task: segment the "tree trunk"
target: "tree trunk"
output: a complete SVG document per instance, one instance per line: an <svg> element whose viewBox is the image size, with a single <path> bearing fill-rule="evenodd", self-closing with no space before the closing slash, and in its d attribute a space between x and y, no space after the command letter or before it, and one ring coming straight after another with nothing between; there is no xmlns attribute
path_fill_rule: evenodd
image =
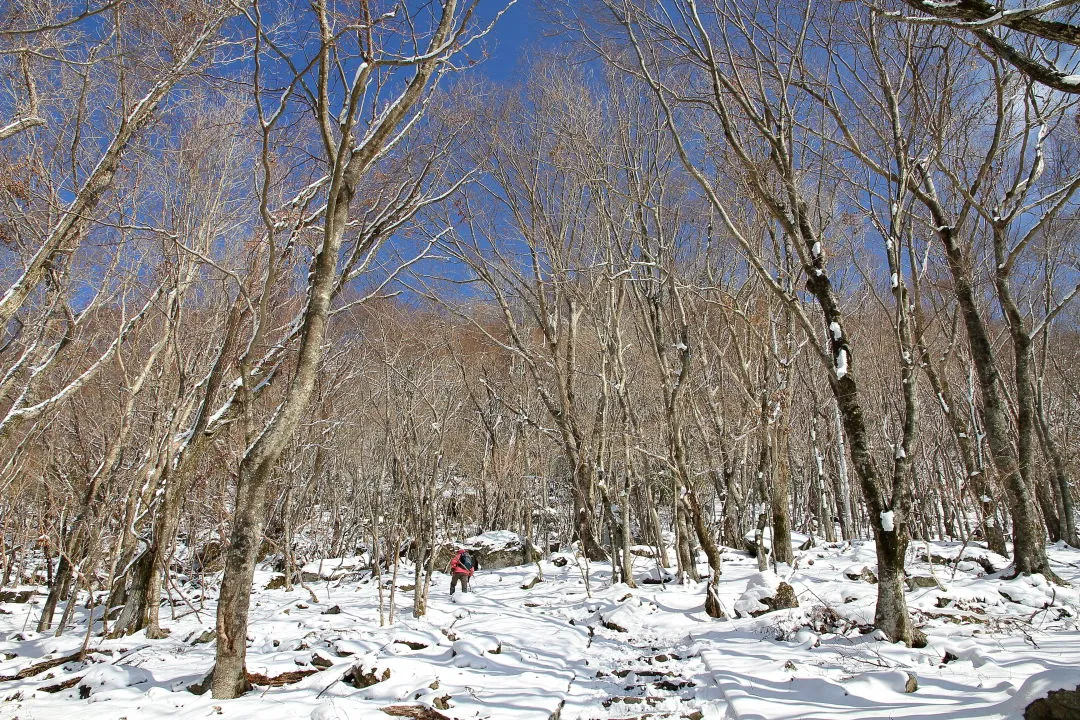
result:
<svg viewBox="0 0 1080 720"><path fill-rule="evenodd" d="M945 248L954 290L966 328L972 360L979 383L985 434L993 462L1003 483L1013 524L1014 546L1013 569L1019 574L1043 573L1050 576L1042 529L1031 493L1022 474L1023 469L1010 440L1007 416L999 384L1001 380L994 358L988 331L979 311L963 255L956 242L953 228L939 208L931 202L928 207L938 228L938 236ZM1013 348L1019 358L1019 349Z"/></svg>
<svg viewBox="0 0 1080 720"><path fill-rule="evenodd" d="M72 568L67 553L61 553L56 574L53 579L45 602L42 608L37 626L37 632L45 632L49 630L52 624L56 609L61 598L66 597L72 580ZM68 552L75 552L74 548L70 548Z"/></svg>
<svg viewBox="0 0 1080 720"><path fill-rule="evenodd" d="M794 554L791 539L792 530L790 512L791 473L786 440L788 431L777 428L774 450L772 454L774 472L769 494L769 498L772 521L772 554L774 563L793 564Z"/></svg>
<svg viewBox="0 0 1080 720"><path fill-rule="evenodd" d="M719 601L718 590L722 568L722 557L719 549L707 524L704 515L693 490L688 488L683 500L687 507L698 538L707 557L710 570L706 591L705 611L710 618L724 618L725 614Z"/></svg>
<svg viewBox="0 0 1080 720"><path fill-rule="evenodd" d="M857 536L852 509L852 495L848 477L847 454L843 423L838 403L834 407L834 414L836 431L837 473L835 477L835 494L842 540L849 541Z"/></svg>
<svg viewBox="0 0 1080 720"><path fill-rule="evenodd" d="M575 517L575 534L580 542L583 554L591 561L602 561L607 557L596 535L595 524L594 490L593 473L591 465L587 459L575 458L574 487L573 493Z"/></svg>
<svg viewBox="0 0 1080 720"><path fill-rule="evenodd" d="M875 527L875 542L878 564L878 590L875 614L875 627L885 632L893 642L902 641L907 645L920 647L925 645L925 636L913 626L906 604L904 562L909 539L903 530L887 532Z"/></svg>
<svg viewBox="0 0 1080 720"><path fill-rule="evenodd" d="M225 551L225 568L217 612L217 643L216 662L213 670L212 689L214 698L236 698L251 688L246 675L246 658L247 624L251 586L266 517L266 488L272 467L270 463L241 462L236 504L229 544Z"/></svg>
<svg viewBox="0 0 1080 720"><path fill-rule="evenodd" d="M1067 465L1053 437L1052 432L1047 421L1041 393L1036 393L1036 411L1038 436L1044 453L1050 460L1050 471L1056 487L1061 510L1059 532L1062 539L1074 548L1080 547L1080 538L1077 533L1075 508L1073 500Z"/></svg>

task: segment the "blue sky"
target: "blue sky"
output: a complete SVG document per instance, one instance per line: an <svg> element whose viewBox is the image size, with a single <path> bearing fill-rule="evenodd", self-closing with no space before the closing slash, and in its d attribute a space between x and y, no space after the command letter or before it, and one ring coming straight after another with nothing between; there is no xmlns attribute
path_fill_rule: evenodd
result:
<svg viewBox="0 0 1080 720"><path fill-rule="evenodd" d="M480 66L480 71L492 80L501 82L511 80L523 70L522 63L525 51L541 42L541 23L536 5L537 0L519 0L506 13L495 28L494 37L488 45L490 49L490 57ZM502 6L502 2L492 2L490 6L493 11Z"/></svg>

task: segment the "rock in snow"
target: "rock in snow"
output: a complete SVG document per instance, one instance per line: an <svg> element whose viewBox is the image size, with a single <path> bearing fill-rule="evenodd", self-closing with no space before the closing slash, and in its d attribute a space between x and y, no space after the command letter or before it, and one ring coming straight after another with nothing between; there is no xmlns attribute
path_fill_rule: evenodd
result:
<svg viewBox="0 0 1080 720"><path fill-rule="evenodd" d="M757 616L780 609L789 609L798 607L798 602L793 587L789 584L780 580L776 574L771 572L760 572L750 576L746 589L736 602L734 607L738 616Z"/></svg>
<svg viewBox="0 0 1080 720"><path fill-rule="evenodd" d="M517 533L503 530L484 533L467 539L462 543L448 543L441 546L437 552L435 566L439 571L445 568L459 549L465 547L476 557L481 570L495 570L526 564L525 539ZM533 559L542 557L542 551L534 545L530 545Z"/></svg>

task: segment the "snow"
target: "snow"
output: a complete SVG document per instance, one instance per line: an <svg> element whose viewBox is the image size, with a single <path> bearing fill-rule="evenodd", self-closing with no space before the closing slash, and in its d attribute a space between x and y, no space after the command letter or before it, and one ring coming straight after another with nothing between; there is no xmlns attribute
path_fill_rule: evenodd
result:
<svg viewBox="0 0 1080 720"><path fill-rule="evenodd" d="M829 323L829 328L832 335L834 341L839 341L842 337L842 330L840 325L835 321Z"/></svg>
<svg viewBox="0 0 1080 720"><path fill-rule="evenodd" d="M510 531L501 530L499 531L493 531L469 538L463 543L464 547L483 549L488 551L497 550L519 548L523 546L523 539L521 535Z"/></svg>
<svg viewBox="0 0 1080 720"><path fill-rule="evenodd" d="M845 377L848 372L848 356L845 348L841 348L837 355L836 364L836 375L839 380Z"/></svg>
<svg viewBox="0 0 1080 720"><path fill-rule="evenodd" d="M741 616L748 616L752 613L768 610L768 606L759 601L763 599L774 597L781 580L774 572L760 572L750 576L746 589L734 604L735 612Z"/></svg>
<svg viewBox="0 0 1080 720"><path fill-rule="evenodd" d="M82 677L80 685L87 688L86 693L96 701L103 701L108 699L130 695L137 696L142 694L142 690L133 688L152 682L153 677L150 673L140 668L123 665L97 665L90 668Z"/></svg>
<svg viewBox="0 0 1080 720"><path fill-rule="evenodd" d="M891 510L887 510L880 513L880 518L883 532L892 532L895 530L894 519L894 512Z"/></svg>
<svg viewBox="0 0 1080 720"><path fill-rule="evenodd" d="M325 559L309 562L302 567L302 572L306 575L314 575L323 580L337 579L345 575L359 571L371 562L366 554L359 556Z"/></svg>
<svg viewBox="0 0 1080 720"><path fill-rule="evenodd" d="M399 581L397 621L379 628L378 584L353 574L317 585L318 603L303 588L263 590L272 573L260 569L250 611L248 670L271 678L296 669L310 673L293 683L257 689L239 699L224 701L186 691L212 667L214 644L194 641L213 626L216 588L181 585L198 614L182 602L161 610L170 637L149 641L142 633L112 640L92 635L89 655L21 680L0 680L0 718L213 718L361 720L386 716L378 710L393 705L434 707L447 718L548 720L557 710L562 720L691 716L769 720L804 718L1017 718L1032 701L1057 688L1076 688L1080 651L1080 552L1058 543L1047 548L1053 571L1071 585L1054 585L1041 575L1004 579L1005 560L974 543L918 542L908 556L908 575L933 575L940 584L906 593L915 622L929 637L926 649L907 648L871 631L877 586L860 578L875 565L873 542L823 543L819 541L779 574L758 572L754 557L726 547L719 593L724 608L757 613L782 578L794 587L799 608L717 621L704 615L704 583L647 585L640 581L657 570L655 558L633 557L638 588L610 582L610 565L589 563L591 593L586 590L579 567L542 561L544 580L524 590L537 571L533 565L477 573L466 603L450 602L447 575L434 574L427 616L411 617L411 570ZM44 598L40 591L29 603L0 603L0 677L9 677L45 659L68 656L81 648L86 622L85 596L75 608L75 628L59 638L29 630ZM355 665L381 679L361 689L341 680ZM322 614L336 604L340 614Z"/></svg>
<svg viewBox="0 0 1080 720"><path fill-rule="evenodd" d="M470 605L474 603L475 595L464 591L459 591L451 595L450 599L454 604L465 605Z"/></svg>
<svg viewBox="0 0 1080 720"><path fill-rule="evenodd" d="M793 547L798 548L807 542L811 537L801 533L791 532L791 542ZM772 527L766 526L763 530L762 544L766 549L771 551L772 545ZM744 537L744 541L748 543L756 543L756 530L749 530ZM768 507L764 504L758 504L757 514L764 513Z"/></svg>

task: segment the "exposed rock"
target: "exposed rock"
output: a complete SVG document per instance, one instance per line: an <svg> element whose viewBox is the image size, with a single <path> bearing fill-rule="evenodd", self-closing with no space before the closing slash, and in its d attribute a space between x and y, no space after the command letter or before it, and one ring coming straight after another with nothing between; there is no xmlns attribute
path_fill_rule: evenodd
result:
<svg viewBox="0 0 1080 720"><path fill-rule="evenodd" d="M621 626L615 622L606 619L603 623L604 627L615 632L624 633L629 632L626 628Z"/></svg>
<svg viewBox="0 0 1080 720"><path fill-rule="evenodd" d="M342 611L339 605L334 605L327 609L322 612L323 615L334 615L341 614Z"/></svg>
<svg viewBox="0 0 1080 720"><path fill-rule="evenodd" d="M657 696L615 696L604 700L600 703L606 708L608 708L615 704L632 705L646 705L653 707L662 704L666 698Z"/></svg>
<svg viewBox="0 0 1080 720"><path fill-rule="evenodd" d="M22 591L0 591L0 602L21 604L22 603L27 603L34 594L34 590L26 590Z"/></svg>
<svg viewBox="0 0 1080 720"><path fill-rule="evenodd" d="M789 584L780 580L773 572L761 572L750 577L746 591L739 597L734 606L737 615L757 617L770 612L798 607L798 602L793 587Z"/></svg>
<svg viewBox="0 0 1080 720"><path fill-rule="evenodd" d="M919 687L917 677L914 673L909 672L907 675L907 679L905 683L904 692L907 693L913 693L917 691Z"/></svg>
<svg viewBox="0 0 1080 720"><path fill-rule="evenodd" d="M855 565L844 570L844 574L847 579L854 581L863 581L875 585L878 581L876 574L872 569L864 565Z"/></svg>
<svg viewBox="0 0 1080 720"><path fill-rule="evenodd" d="M212 642L216 639L217 635L216 631L213 629L208 629L202 633L192 641L191 645L206 644Z"/></svg>
<svg viewBox="0 0 1080 720"><path fill-rule="evenodd" d="M341 680L359 689L366 688L386 680L390 679L390 669L388 668L381 673L374 667L369 670L365 670L363 666L358 664L353 666L345 675Z"/></svg>
<svg viewBox="0 0 1080 720"><path fill-rule="evenodd" d="M77 676L56 684L38 688L39 691L47 693L57 693L75 686L83 679L83 676Z"/></svg>
<svg viewBox="0 0 1080 720"><path fill-rule="evenodd" d="M460 548L468 549L477 562L479 569L493 570L523 565L533 561L526 558L526 541L521 535L508 531L493 531L467 539L463 544L444 544L436 550L435 569L445 569ZM530 543L529 548L533 559L541 557L543 553L541 549Z"/></svg>
<svg viewBox="0 0 1080 720"><path fill-rule="evenodd" d="M346 580L357 580L364 574L366 568L370 563L370 557L366 554L340 558L332 558L319 560L307 563L301 570L300 576L304 582L312 582Z"/></svg>
<svg viewBox="0 0 1080 720"><path fill-rule="evenodd" d="M950 556L930 552L929 557L924 550L916 551L916 560L928 561L933 564L947 566L956 565L965 561L974 563L979 566L987 573L993 573L1001 570L1009 565L1009 560L989 551L979 548L966 548L956 555Z"/></svg>
<svg viewBox="0 0 1080 720"><path fill-rule="evenodd" d="M920 588L937 588L941 586L934 576L917 575L914 575L907 577L906 582L910 591Z"/></svg>
<svg viewBox="0 0 1080 720"><path fill-rule="evenodd" d="M565 567L568 563L568 559L563 556L559 556L552 559L552 564L557 567Z"/></svg>
<svg viewBox="0 0 1080 720"><path fill-rule="evenodd" d="M212 671L199 680L193 683L187 687L187 691L195 695L203 695L210 690L212 684L213 674Z"/></svg>
<svg viewBox="0 0 1080 720"><path fill-rule="evenodd" d="M436 710L424 706L416 705L398 705L379 708L381 712L391 716L412 718L415 720L451 720L448 716L444 715Z"/></svg>
<svg viewBox="0 0 1080 720"><path fill-rule="evenodd" d="M261 674L248 672L247 675L248 682L252 685L267 687L278 687L295 683L310 675L317 673L320 669L297 669L299 670L285 672L275 676L268 676Z"/></svg>
<svg viewBox="0 0 1080 720"><path fill-rule="evenodd" d="M287 584L285 574L281 573L273 576L264 589L273 590L285 588Z"/></svg>
<svg viewBox="0 0 1080 720"><path fill-rule="evenodd" d="M912 647L918 649L927 647L928 643L928 638L924 632L918 628L914 628L912 632Z"/></svg>
<svg viewBox="0 0 1080 720"><path fill-rule="evenodd" d="M1080 685L1074 690L1063 689L1050 692L1047 697L1036 700L1027 707L1024 714L1024 720L1074 720L1080 717Z"/></svg>
<svg viewBox="0 0 1080 720"><path fill-rule="evenodd" d="M80 660L83 652L79 651L74 653L67 655L42 661L31 665L21 670L14 675L6 676L0 676L0 681L23 680L52 669L64 664ZM95 651L88 651L88 654Z"/></svg>
<svg viewBox="0 0 1080 720"><path fill-rule="evenodd" d="M798 601L794 590L792 586L785 582L781 582L778 586L775 596L771 598L765 598L760 601L768 605L771 611L794 608L798 608Z"/></svg>
<svg viewBox="0 0 1080 720"><path fill-rule="evenodd" d="M312 654L310 662L311 665L318 668L323 669L329 668L334 664L333 661L316 652Z"/></svg>
<svg viewBox="0 0 1080 720"><path fill-rule="evenodd" d="M406 639L395 639L393 642L404 645L415 651L425 649L429 646L422 642Z"/></svg>

